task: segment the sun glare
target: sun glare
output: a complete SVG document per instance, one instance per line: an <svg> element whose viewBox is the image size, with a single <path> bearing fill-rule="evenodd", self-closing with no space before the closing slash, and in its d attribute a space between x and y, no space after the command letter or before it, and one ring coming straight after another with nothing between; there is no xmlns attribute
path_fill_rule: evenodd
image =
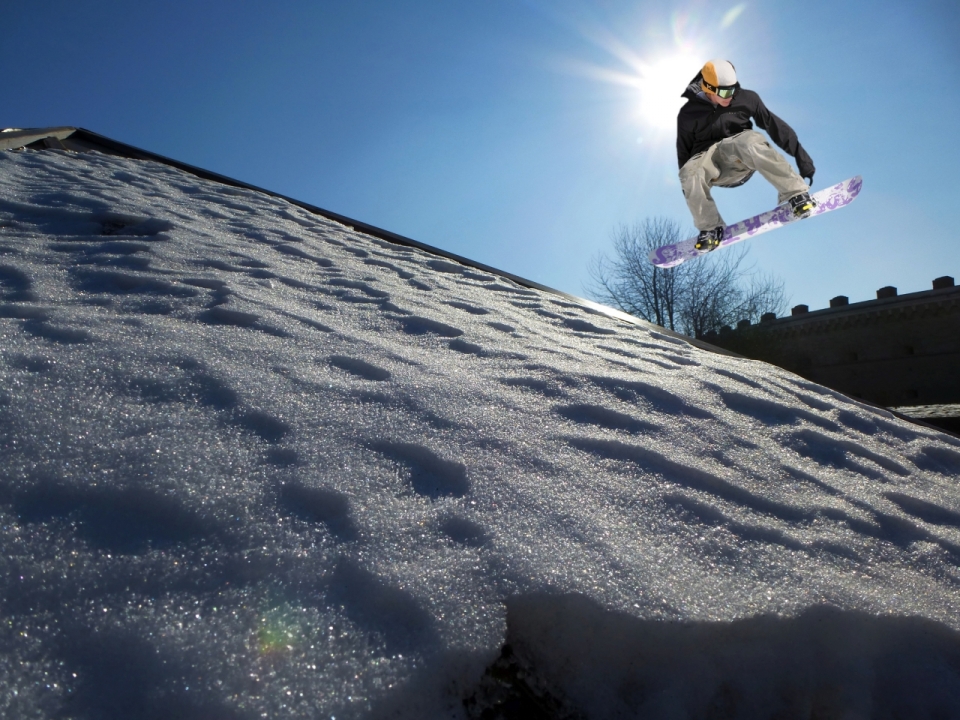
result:
<svg viewBox="0 0 960 720"><path fill-rule="evenodd" d="M602 82L619 85L627 89L634 109L628 121L636 123L642 135L637 141L645 144L648 140L658 143L672 137L675 130L677 113L685 101L681 95L706 61L731 49L729 39L718 38L718 32L727 31L738 22L749 6L743 1L722 11L712 3L708 11L704 2L694 2L689 8L675 10L660 23L651 23L643 29L644 39L630 43L615 31L592 18L582 16L573 24L585 39L606 51L615 62L607 66L573 61L563 63L567 69Z"/></svg>
<svg viewBox="0 0 960 720"><path fill-rule="evenodd" d="M640 71L638 80L639 100L639 112L643 123L651 129L657 131L674 130L677 114L684 101L681 96L688 83L697 73L704 61L700 56L685 52L678 52L644 64Z"/></svg>

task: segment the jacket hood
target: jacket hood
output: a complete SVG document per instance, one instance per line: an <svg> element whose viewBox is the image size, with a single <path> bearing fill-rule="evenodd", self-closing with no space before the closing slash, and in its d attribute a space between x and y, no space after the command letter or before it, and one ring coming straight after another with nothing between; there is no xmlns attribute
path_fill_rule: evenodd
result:
<svg viewBox="0 0 960 720"><path fill-rule="evenodd" d="M702 73L698 73L690 82L680 96L691 99L698 97L701 99L706 99L701 86L702 77Z"/></svg>

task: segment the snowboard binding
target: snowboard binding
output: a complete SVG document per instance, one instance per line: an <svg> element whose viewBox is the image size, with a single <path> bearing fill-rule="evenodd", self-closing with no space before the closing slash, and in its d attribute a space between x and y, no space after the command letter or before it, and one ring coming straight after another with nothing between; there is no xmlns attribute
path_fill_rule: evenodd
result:
<svg viewBox="0 0 960 720"><path fill-rule="evenodd" d="M809 192L803 192L789 199L790 206L793 214L796 218L800 219L808 217L815 208L817 204L811 197Z"/></svg>
<svg viewBox="0 0 960 720"><path fill-rule="evenodd" d="M719 226L709 230L704 230L700 231L694 246L697 251L704 252L709 252L718 248L723 238L724 230L724 226Z"/></svg>

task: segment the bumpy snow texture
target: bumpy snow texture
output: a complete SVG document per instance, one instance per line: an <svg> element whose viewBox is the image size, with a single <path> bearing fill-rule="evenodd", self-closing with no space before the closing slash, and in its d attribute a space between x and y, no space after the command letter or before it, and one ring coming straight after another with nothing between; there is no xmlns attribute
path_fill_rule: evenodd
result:
<svg viewBox="0 0 960 720"><path fill-rule="evenodd" d="M701 351L650 326L632 326L545 293L414 250L374 239L263 194L207 182L162 164L49 150L0 153L0 612L0 716L10 718L144 719L361 718L695 718L960 717L960 442L763 364Z"/></svg>

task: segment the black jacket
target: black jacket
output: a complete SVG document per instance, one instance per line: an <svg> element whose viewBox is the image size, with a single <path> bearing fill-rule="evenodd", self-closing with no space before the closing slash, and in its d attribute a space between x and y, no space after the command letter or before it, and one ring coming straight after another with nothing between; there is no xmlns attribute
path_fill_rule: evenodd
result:
<svg viewBox="0 0 960 720"><path fill-rule="evenodd" d="M778 147L795 158L802 177L811 177L815 171L813 161L799 143L796 133L790 126L767 109L757 93L739 87L729 107L714 106L700 91L700 74L691 83L681 96L688 99L678 114L677 145L678 161L681 168L692 157L706 150L716 142L753 128L751 117L760 129L765 130Z"/></svg>

